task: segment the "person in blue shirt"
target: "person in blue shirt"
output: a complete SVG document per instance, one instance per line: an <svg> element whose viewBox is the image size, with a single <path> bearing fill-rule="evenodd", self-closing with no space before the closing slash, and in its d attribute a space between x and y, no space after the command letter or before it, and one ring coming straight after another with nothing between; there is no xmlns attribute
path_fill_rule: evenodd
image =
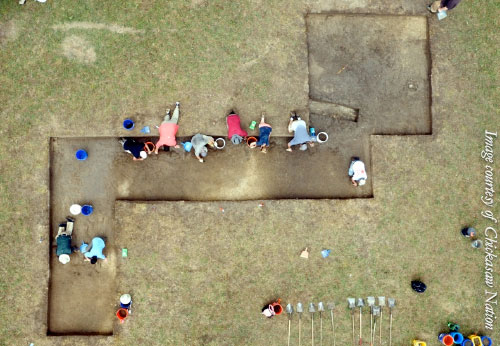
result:
<svg viewBox="0 0 500 346"><path fill-rule="evenodd" d="M262 153L266 153L267 152L267 148L270 146L269 139L272 129L271 125L270 125L266 123L264 118L264 114L262 114L261 120L259 124L259 141L255 142L250 145L251 148L260 147Z"/></svg>
<svg viewBox="0 0 500 346"><path fill-rule="evenodd" d="M80 250L84 256L86 261L90 261L91 264L96 264L98 259L106 260L106 256L103 254L103 250L105 247L105 243L103 239L99 237L96 237L92 239L90 246L83 241L81 247L80 245Z"/></svg>

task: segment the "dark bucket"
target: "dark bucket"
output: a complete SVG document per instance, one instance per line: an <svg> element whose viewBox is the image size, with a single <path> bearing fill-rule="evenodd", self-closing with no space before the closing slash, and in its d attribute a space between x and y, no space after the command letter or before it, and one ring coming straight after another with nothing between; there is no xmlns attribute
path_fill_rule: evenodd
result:
<svg viewBox="0 0 500 346"><path fill-rule="evenodd" d="M133 120L129 119L125 119L123 123L123 127L127 130L131 130L133 129L135 125Z"/></svg>
<svg viewBox="0 0 500 346"><path fill-rule="evenodd" d="M75 155L77 159L82 161L87 159L88 157L88 155L86 151L82 149L78 149L80 150L77 150Z"/></svg>
<svg viewBox="0 0 500 346"><path fill-rule="evenodd" d="M81 213L86 216L91 215L93 211L93 207L90 205L83 205L81 209Z"/></svg>

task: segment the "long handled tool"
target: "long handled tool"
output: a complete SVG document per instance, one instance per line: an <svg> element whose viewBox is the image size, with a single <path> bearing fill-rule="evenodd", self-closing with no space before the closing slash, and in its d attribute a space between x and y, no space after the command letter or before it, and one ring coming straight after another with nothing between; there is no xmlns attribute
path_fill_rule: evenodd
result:
<svg viewBox="0 0 500 346"><path fill-rule="evenodd" d="M360 327L359 338L359 345L361 346L362 344L362 308L363 308L365 304L364 305L364 301L362 298L358 298L357 305L359 308L360 317L359 322Z"/></svg>
<svg viewBox="0 0 500 346"><path fill-rule="evenodd" d="M332 329L333 337L333 346L337 345L336 344L335 337L335 330L334 315L334 311L333 311L335 307L334 302L329 302L328 304L327 302L327 307L330 312L331 318Z"/></svg>
<svg viewBox="0 0 500 346"><path fill-rule="evenodd" d="M392 346L392 323L393 319L392 314L392 310L395 306L395 299L393 298L388 298L388 303L390 315L390 321L389 338L389 346Z"/></svg>
<svg viewBox="0 0 500 346"><path fill-rule="evenodd" d="M383 309L386 305L386 301L384 296L379 296L378 299L379 304L380 308L380 314L379 333L379 345L381 346L382 344L382 329L383 313Z"/></svg>
<svg viewBox="0 0 500 346"><path fill-rule="evenodd" d="M298 304L297 302L298 323L299 321L299 346L301 346L301 318L303 311L303 307L301 303L299 302Z"/></svg>
<svg viewBox="0 0 500 346"><path fill-rule="evenodd" d="M326 311L325 310L324 307L323 302L319 302L318 305L318 310L320 317L320 346L324 345L323 344L323 338L322 325L323 327L322 318L322 312Z"/></svg>
<svg viewBox="0 0 500 346"><path fill-rule="evenodd" d="M311 345L314 346L314 314L316 311L314 304L315 303L310 303L309 306L309 311L311 314Z"/></svg>
<svg viewBox="0 0 500 346"><path fill-rule="evenodd" d="M367 297L367 303L369 307L370 311L370 346L373 346L373 341L372 343L373 337L373 307L375 304L375 297Z"/></svg>
<svg viewBox="0 0 500 346"><path fill-rule="evenodd" d="M355 298L347 298L348 302L349 309L351 310L352 324L352 345L355 346L355 328L354 311L356 306L355 302Z"/></svg>
<svg viewBox="0 0 500 346"><path fill-rule="evenodd" d="M374 306L372 307L373 313L374 323L373 328L372 339L371 344L373 345L375 344L376 326L377 321L377 317L380 316L381 307L379 306Z"/></svg>
<svg viewBox="0 0 500 346"><path fill-rule="evenodd" d="M291 328L291 321L293 310L293 308L291 304L289 302L286 307L286 312L288 315L289 316L288 321L288 346L290 346L290 342Z"/></svg>

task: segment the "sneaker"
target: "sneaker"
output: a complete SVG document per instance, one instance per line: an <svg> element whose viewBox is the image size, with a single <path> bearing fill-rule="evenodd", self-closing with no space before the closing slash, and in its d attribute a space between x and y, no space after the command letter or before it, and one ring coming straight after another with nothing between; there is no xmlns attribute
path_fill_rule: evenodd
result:
<svg viewBox="0 0 500 346"><path fill-rule="evenodd" d="M176 102L175 106L178 107L180 106L180 102Z"/></svg>
<svg viewBox="0 0 500 346"><path fill-rule="evenodd" d="M74 222L74 219L70 217L68 217L65 219L69 222Z"/></svg>
<svg viewBox="0 0 500 346"><path fill-rule="evenodd" d="M166 110L166 115L170 116L171 110L172 109L168 108Z"/></svg>
<svg viewBox="0 0 500 346"><path fill-rule="evenodd" d="M26 1L27 0L19 0L19 4L22 5L24 5Z"/></svg>

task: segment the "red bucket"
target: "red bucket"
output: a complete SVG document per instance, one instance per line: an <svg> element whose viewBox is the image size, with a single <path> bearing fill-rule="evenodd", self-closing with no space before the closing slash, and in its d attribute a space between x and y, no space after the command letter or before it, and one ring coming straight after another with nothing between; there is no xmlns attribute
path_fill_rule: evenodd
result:
<svg viewBox="0 0 500 346"><path fill-rule="evenodd" d="M124 320L127 318L128 314L128 310L123 308L121 308L117 311L116 315L120 321L120 323L124 323Z"/></svg>

